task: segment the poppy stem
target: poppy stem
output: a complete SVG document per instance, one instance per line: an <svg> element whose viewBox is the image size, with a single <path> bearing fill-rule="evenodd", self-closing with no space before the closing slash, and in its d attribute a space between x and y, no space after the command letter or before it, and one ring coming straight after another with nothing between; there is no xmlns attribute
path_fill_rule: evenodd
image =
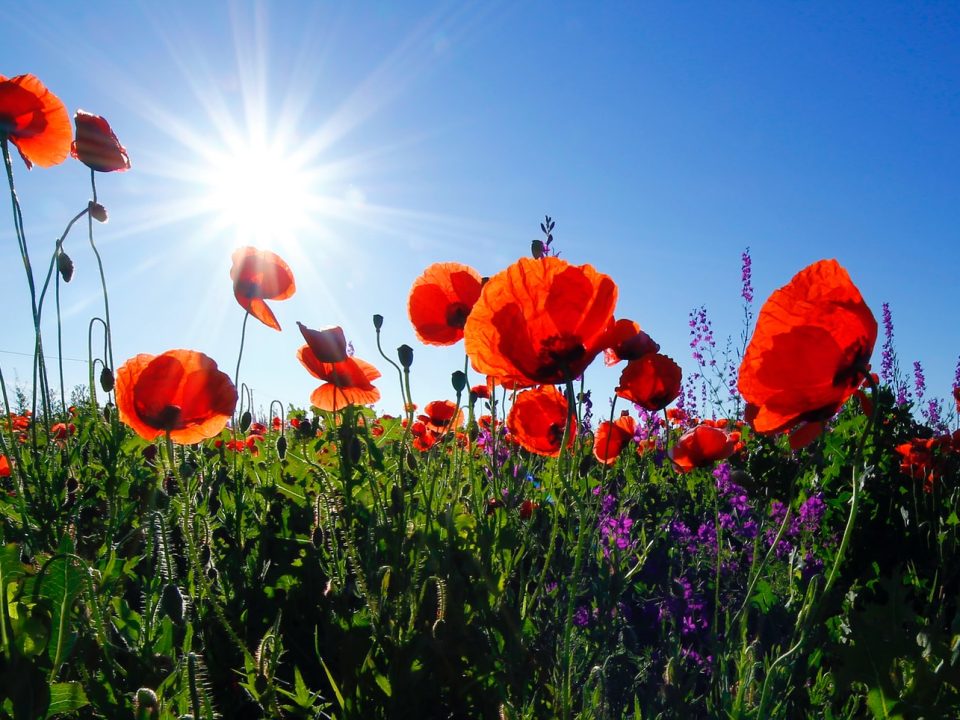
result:
<svg viewBox="0 0 960 720"><path fill-rule="evenodd" d="M247 311L244 316L241 335L240 345L234 379L234 386L237 387L239 380L239 375L245 340L245 335L247 326L247 322L250 316L249 310Z"/></svg>
<svg viewBox="0 0 960 720"><path fill-rule="evenodd" d="M108 293L102 259L94 241L93 224L93 217L88 212L88 232L89 242L97 261L103 294L105 315L106 341L108 352L108 357L110 370L112 373L115 369L112 347L111 323L109 309ZM95 180L95 171L91 169L91 183L94 203L96 203L97 194Z"/></svg>
<svg viewBox="0 0 960 720"><path fill-rule="evenodd" d="M35 354L34 358L32 411L36 416L37 394L37 386L39 385L44 416L49 427L49 403L46 370L43 353L40 321L41 317L37 301L36 289L24 230L22 212L14 183L12 159L10 154L8 139L5 133L0 138L0 145L6 169L11 199L15 231L26 274L31 303L35 334ZM31 427L35 442L36 425L32 423Z"/></svg>
<svg viewBox="0 0 960 720"><path fill-rule="evenodd" d="M403 382L403 374L399 365L387 356L382 349L380 333L380 328L375 326L376 343L378 351L385 360L396 369L400 383L401 397L404 407L405 412L411 400L405 394Z"/></svg>

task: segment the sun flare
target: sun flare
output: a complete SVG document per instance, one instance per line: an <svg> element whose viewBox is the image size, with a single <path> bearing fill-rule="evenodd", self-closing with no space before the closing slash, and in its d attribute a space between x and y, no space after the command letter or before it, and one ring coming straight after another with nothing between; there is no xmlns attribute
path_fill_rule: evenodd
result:
<svg viewBox="0 0 960 720"><path fill-rule="evenodd" d="M235 231L238 243L270 245L289 245L310 223L315 194L311 179L305 170L282 145L252 141L241 143L209 158L202 182L206 189L206 196L202 202L219 227Z"/></svg>

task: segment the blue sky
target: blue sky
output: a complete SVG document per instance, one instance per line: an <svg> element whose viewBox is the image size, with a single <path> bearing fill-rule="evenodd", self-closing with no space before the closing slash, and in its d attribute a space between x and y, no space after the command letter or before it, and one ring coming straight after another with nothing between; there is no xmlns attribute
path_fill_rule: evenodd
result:
<svg viewBox="0 0 960 720"><path fill-rule="evenodd" d="M846 267L879 320L883 301L892 306L900 364L923 363L929 394L948 395L960 349L960 324L954 318L960 257L960 7L945 3L261 3L116 3L52 3L5 14L7 37L0 49L0 73L34 73L74 111L79 108L106 116L131 155L131 172L98 176L98 192L112 219L95 230L109 284L116 359L181 347L204 351L232 376L244 314L233 299L229 276L231 251L243 243L273 249L287 259L297 276L298 293L275 307L283 333L250 322L241 376L264 408L272 398L303 407L316 383L296 361L298 319L311 327L342 324L358 355L387 371L376 351L370 316L385 315L384 346L414 345L414 399L419 403L450 395L448 374L464 365L462 345L445 349L419 347L405 313L410 283L432 261L461 261L491 275L527 252L545 212L556 219L555 244L571 263L591 263L621 287L617 314L637 321L688 371L692 371L687 322L691 308L705 303L720 339L741 334L740 253L751 246L757 306L802 267L823 257L836 257ZM51 169L14 168L34 265L45 269L57 235L89 198L89 172L75 160ZM62 288L67 385L84 382L88 321L100 311L99 280L83 227L77 227L64 245L78 267L73 283ZM26 287L7 209L0 212L0 258L7 301L0 362L6 379L28 380L33 340ZM235 189L223 171L236 157L248 167L270 156L300 184L282 195L249 179ZM596 367L587 380L601 399L611 395L618 373ZM380 381L384 412L400 410L393 370ZM45 314L45 346L55 348L52 304ZM224 186L245 205L224 214ZM299 209L282 212L289 196L302 198Z"/></svg>

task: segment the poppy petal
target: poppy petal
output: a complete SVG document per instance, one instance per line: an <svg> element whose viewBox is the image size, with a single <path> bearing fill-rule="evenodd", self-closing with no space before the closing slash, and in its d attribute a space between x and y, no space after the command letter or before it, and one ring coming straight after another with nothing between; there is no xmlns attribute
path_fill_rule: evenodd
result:
<svg viewBox="0 0 960 720"><path fill-rule="evenodd" d="M33 75L26 74L8 79L0 75L0 132L5 132L18 150L26 166L30 168L35 164L41 167L49 167L63 162L69 153L72 139L72 129L68 112L62 102Z"/></svg>

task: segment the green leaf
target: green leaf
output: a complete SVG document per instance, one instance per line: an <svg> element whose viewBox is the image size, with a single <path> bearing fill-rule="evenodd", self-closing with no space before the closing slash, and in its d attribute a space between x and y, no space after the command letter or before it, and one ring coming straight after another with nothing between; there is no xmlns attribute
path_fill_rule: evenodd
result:
<svg viewBox="0 0 960 720"><path fill-rule="evenodd" d="M887 720L903 720L903 715L899 713L895 713L895 702L886 696L881 687L875 687L868 692L867 697L867 705L875 718Z"/></svg>
<svg viewBox="0 0 960 720"><path fill-rule="evenodd" d="M42 577L34 591L39 596L49 601L51 609L51 628L48 653L53 663L50 677L55 677L69 649L67 645L72 643L69 625L69 615L73 604L83 588L84 573L70 557L55 556L43 568Z"/></svg>
<svg viewBox="0 0 960 720"><path fill-rule="evenodd" d="M374 676L377 684L385 694L387 697L391 697L392 693L392 689L389 679L385 676L378 673Z"/></svg>
<svg viewBox="0 0 960 720"><path fill-rule="evenodd" d="M80 683L75 682L50 683L50 703L45 717L50 718L58 714L74 712L87 705L89 701Z"/></svg>
<svg viewBox="0 0 960 720"><path fill-rule="evenodd" d="M334 692L336 698L341 709L345 709L345 702L340 690L324 660L320 658L321 664L326 674L328 680Z"/></svg>

